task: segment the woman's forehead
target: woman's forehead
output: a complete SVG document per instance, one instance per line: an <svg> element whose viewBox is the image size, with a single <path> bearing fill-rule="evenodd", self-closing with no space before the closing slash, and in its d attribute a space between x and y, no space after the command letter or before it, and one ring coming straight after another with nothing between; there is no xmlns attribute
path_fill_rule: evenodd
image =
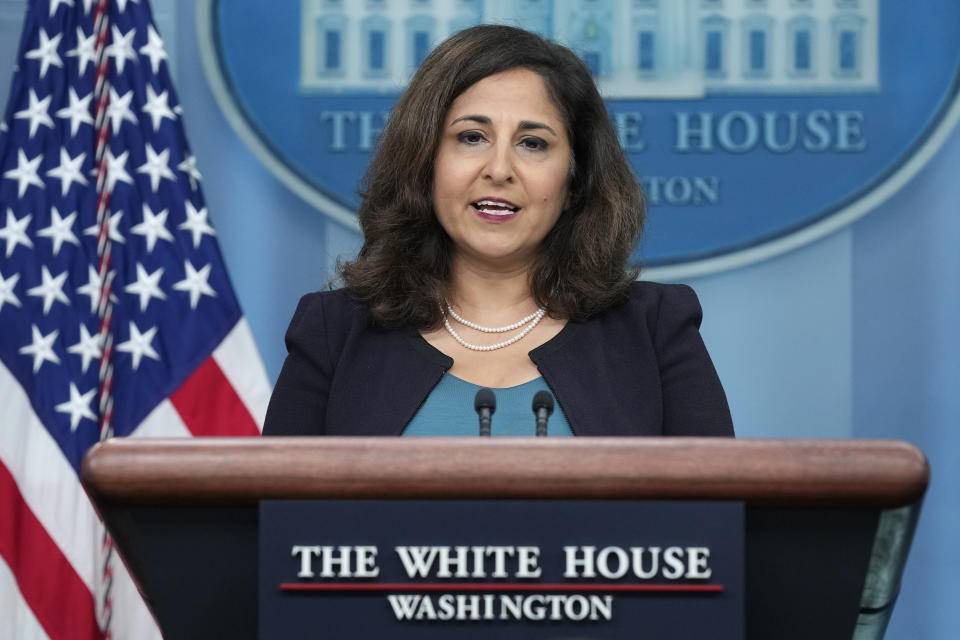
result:
<svg viewBox="0 0 960 640"><path fill-rule="evenodd" d="M542 123L554 128L563 126L563 118L548 89L546 83L540 74L525 68L517 68L490 75L473 84L455 98L447 114L446 125L450 127L456 120L471 119L483 123L506 120L516 125L523 123Z"/></svg>

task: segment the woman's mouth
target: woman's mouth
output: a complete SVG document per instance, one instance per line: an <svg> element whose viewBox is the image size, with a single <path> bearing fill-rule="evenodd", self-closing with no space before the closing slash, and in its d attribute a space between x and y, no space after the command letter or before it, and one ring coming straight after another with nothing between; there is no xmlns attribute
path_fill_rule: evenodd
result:
<svg viewBox="0 0 960 640"><path fill-rule="evenodd" d="M485 199L470 203L481 218L496 222L504 222L515 217L520 208L508 201L497 199Z"/></svg>

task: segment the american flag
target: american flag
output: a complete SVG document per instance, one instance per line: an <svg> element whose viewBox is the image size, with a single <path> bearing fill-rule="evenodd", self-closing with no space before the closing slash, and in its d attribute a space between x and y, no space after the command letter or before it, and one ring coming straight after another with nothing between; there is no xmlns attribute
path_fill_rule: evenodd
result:
<svg viewBox="0 0 960 640"><path fill-rule="evenodd" d="M78 478L82 455L100 439L100 361L105 351L98 308L103 277L98 270L96 80L98 64L106 63L102 134L109 133L101 191L108 191L112 282L112 431L117 436L258 435L270 390L266 376L226 272L200 188L202 178L186 140L178 98L170 80L162 40L152 20L147 0L110 0L99 5L106 19L98 47L98 0L36 0L29 3L8 105L0 129L0 638L158 638L156 627L119 561L103 544L102 529Z"/></svg>

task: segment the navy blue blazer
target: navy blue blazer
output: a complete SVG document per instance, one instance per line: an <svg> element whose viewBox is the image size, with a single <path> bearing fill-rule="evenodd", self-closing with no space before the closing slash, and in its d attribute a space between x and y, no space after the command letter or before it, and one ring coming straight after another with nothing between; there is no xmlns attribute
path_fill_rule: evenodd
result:
<svg viewBox="0 0 960 640"><path fill-rule="evenodd" d="M575 436L674 435L705 436L733 436L733 428L725 394L699 333L702 312L695 294L688 286L633 282L626 301L584 322L570 322L553 338L529 353L564 411ZM311 293L302 298L286 333L287 357L271 398L263 435L400 435L454 360L429 344L414 330L381 330L370 327L366 306L350 298L344 290Z"/></svg>

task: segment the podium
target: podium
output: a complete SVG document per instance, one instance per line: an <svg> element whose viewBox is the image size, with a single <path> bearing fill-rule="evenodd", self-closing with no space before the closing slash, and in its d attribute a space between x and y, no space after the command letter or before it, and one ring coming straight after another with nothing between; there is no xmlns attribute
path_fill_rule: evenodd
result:
<svg viewBox="0 0 960 640"><path fill-rule="evenodd" d="M901 576L929 477L927 461L918 449L904 442L873 440L790 440L691 438L278 438L112 439L94 446L83 461L82 481L166 638L257 637L258 505L260 500L306 499L393 500L566 500L735 501L744 503L746 638L869 640L882 637L897 596Z"/></svg>

